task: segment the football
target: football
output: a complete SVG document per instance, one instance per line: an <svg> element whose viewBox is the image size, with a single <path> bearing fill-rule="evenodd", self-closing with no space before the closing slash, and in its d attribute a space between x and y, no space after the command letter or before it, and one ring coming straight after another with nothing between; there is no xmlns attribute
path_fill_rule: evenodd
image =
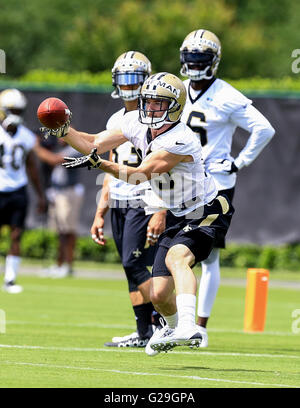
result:
<svg viewBox="0 0 300 408"><path fill-rule="evenodd" d="M39 106L37 110L37 116L41 124L46 127L50 129L56 129L62 126L66 123L70 116L70 111L67 106L63 101L55 97L51 97L44 100Z"/></svg>

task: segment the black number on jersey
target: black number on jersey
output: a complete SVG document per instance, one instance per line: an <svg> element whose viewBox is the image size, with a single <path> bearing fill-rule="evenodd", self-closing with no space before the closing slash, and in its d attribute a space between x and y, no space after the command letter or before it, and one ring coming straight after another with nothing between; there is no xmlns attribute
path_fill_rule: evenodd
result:
<svg viewBox="0 0 300 408"><path fill-rule="evenodd" d="M189 116L186 124L192 129L192 131L199 134L201 145L204 146L207 144L207 132L205 128L200 126L192 126L191 123L193 118L199 118L202 122L206 122L206 120L205 116L203 112L193 111L189 114Z"/></svg>
<svg viewBox="0 0 300 408"><path fill-rule="evenodd" d="M119 157L117 150L118 149L112 149L112 160L114 163L118 163L118 155Z"/></svg>
<svg viewBox="0 0 300 408"><path fill-rule="evenodd" d="M11 165L14 170L19 170L22 165L24 164L25 160L25 156L26 156L24 147L21 145L14 145L11 154L12 156ZM5 168L4 161L3 163L3 158L5 153L4 144L0 145L0 166L1 168Z"/></svg>
<svg viewBox="0 0 300 408"><path fill-rule="evenodd" d="M159 180L158 184L158 188L161 190L165 190L165 189L169 190L173 190L175 186L175 182L174 181L171 177L171 174L168 172L169 173L164 173L160 176L163 180L164 181ZM166 174L169 176L167 178Z"/></svg>
<svg viewBox="0 0 300 408"><path fill-rule="evenodd" d="M119 155L117 151L117 149L113 149L113 160L116 164L117 163L125 165L128 165L132 167L137 167L141 164L142 160L142 153L140 149L137 149L133 146L131 147L130 158L127 160L122 161L122 163L119 162Z"/></svg>

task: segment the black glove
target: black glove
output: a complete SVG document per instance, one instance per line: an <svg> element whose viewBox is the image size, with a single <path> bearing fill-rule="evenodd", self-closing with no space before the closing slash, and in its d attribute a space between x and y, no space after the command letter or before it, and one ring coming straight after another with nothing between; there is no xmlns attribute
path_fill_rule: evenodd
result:
<svg viewBox="0 0 300 408"><path fill-rule="evenodd" d="M229 170L229 174L235 173L238 172L239 169L238 168L235 164L234 161L231 163L231 169Z"/></svg>
<svg viewBox="0 0 300 408"><path fill-rule="evenodd" d="M62 163L62 166L69 169L70 168L77 168L88 167L89 171L92 168L99 168L102 162L102 160L100 156L96 153L97 149L98 148L94 148L89 155L83 156L78 158L64 157L65 163Z"/></svg>

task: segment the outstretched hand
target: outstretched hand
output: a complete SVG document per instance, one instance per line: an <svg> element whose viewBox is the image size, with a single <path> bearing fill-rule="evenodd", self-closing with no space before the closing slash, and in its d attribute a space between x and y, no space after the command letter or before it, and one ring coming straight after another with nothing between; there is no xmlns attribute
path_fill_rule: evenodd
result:
<svg viewBox="0 0 300 408"><path fill-rule="evenodd" d="M56 129L52 129L45 127L41 127L40 130L43 134L45 139L46 139L50 136L54 136L58 138L65 137L68 133L71 121L72 115L72 114L70 111L69 118L66 123L62 126Z"/></svg>
<svg viewBox="0 0 300 408"><path fill-rule="evenodd" d="M73 168L81 168L86 167L90 170L92 168L99 168L101 165L102 161L100 157L96 152L97 152L97 148L94 148L89 155L78 157L80 158L64 157L65 163L62 163L62 166L68 169Z"/></svg>

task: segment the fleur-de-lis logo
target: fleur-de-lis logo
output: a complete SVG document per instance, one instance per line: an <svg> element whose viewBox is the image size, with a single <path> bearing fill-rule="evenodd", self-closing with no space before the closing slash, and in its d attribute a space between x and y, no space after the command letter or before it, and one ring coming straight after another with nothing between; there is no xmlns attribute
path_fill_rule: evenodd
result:
<svg viewBox="0 0 300 408"><path fill-rule="evenodd" d="M140 255L143 253L137 248L136 250L131 253L137 258L141 256Z"/></svg>

